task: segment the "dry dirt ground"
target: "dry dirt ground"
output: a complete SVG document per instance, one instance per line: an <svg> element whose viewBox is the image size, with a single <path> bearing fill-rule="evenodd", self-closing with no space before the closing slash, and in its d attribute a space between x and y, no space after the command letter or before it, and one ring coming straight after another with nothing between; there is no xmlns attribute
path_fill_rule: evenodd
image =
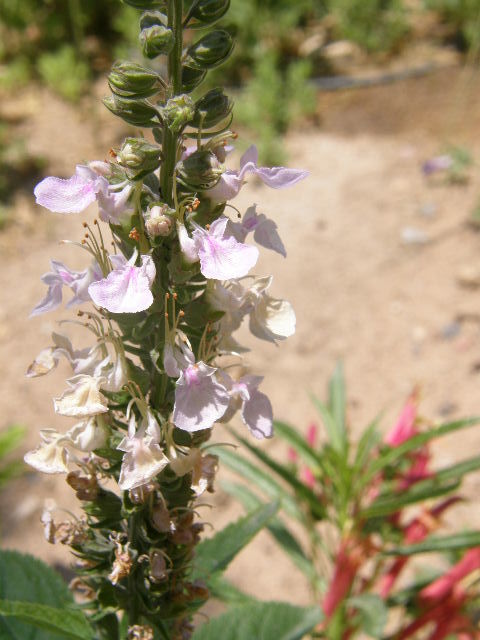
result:
<svg viewBox="0 0 480 640"><path fill-rule="evenodd" d="M271 396L276 416L304 430L316 416L308 398L309 390L321 395L338 358L344 361L349 394L349 417L355 435L371 419L383 411L383 427L388 429L413 385L421 385L423 414L436 421L480 413L480 235L467 224L472 210L480 198L480 172L473 166L470 183L462 187L427 183L420 172L421 162L439 151L445 142L467 145L476 158L480 158L480 80L477 73L455 69L390 86L318 96L321 127L293 132L287 140L291 166L309 169L312 177L291 191L274 192L253 184L245 189L235 204L242 210L254 200L261 211L275 219L288 251L287 260L265 251L257 268L259 274L274 273L273 295L291 300L297 312L297 335L277 348L244 335L254 350L247 356L254 372L265 375L264 390ZM50 256L81 266L83 256L59 244L60 239L80 237L81 217L53 215L33 206L32 197L18 197L13 225L0 235L2 266L0 273L0 429L15 421L29 426L25 449L36 446L38 428L67 426L53 412L51 397L62 392L67 371L61 367L48 377L28 381L23 375L32 358L49 342L49 335L65 312L28 319L29 311L45 292L38 278L48 269ZM96 105L75 110L42 91L6 99L1 109L22 110L28 115L21 128L31 151L46 156L52 175L70 175L78 161L104 157L108 148L119 140L122 127ZM44 499L53 496L62 507L71 507L72 497L60 477L44 477L31 473L5 491L0 500L2 547L29 551L52 562L66 563L65 549L49 546L43 539L39 518ZM229 575L239 586L261 597L306 604L310 596L302 578L263 533L231 566ZM438 464L448 463L480 449L480 430L473 429L436 447ZM205 514L217 528L232 520L241 512L236 503L219 492L212 498L217 508ZM470 525L480 523L476 501L480 480L471 479L467 488L473 503L459 508L455 517ZM426 244L403 244L401 231L410 226L427 234ZM265 445L279 455L286 453L275 439ZM470 275L470 288L459 282L459 274ZM223 439L222 427L217 427L217 438Z"/></svg>

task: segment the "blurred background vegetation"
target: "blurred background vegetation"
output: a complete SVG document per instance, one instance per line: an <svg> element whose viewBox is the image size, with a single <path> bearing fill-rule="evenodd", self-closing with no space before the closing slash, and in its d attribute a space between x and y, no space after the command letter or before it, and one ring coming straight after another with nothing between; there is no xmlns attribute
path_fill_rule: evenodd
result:
<svg viewBox="0 0 480 640"><path fill-rule="evenodd" d="M305 81L311 78L345 74L341 61L387 64L418 38L433 40L437 46L450 47L465 54L477 54L480 29L480 2L476 0L232 0L232 7L222 25L236 35L237 43L235 51L226 67L222 67L211 82L226 84L241 91L237 98L236 123L250 129L259 147L264 162L277 164L285 160L280 140L292 123L314 117L316 105L315 86ZM95 76L106 72L114 59L139 55L136 45L138 11L115 0L45 0L40 4L35 0L0 0L0 91L14 91L33 81L41 82L66 100L76 102L88 93ZM0 175L7 160L0 153ZM0 180L0 201L2 197L2 185Z"/></svg>

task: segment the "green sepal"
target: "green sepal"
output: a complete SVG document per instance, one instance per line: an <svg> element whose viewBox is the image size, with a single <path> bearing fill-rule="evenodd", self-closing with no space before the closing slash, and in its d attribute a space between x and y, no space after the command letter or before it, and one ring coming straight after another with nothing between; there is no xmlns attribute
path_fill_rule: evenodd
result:
<svg viewBox="0 0 480 640"><path fill-rule="evenodd" d="M142 98L148 97L157 93L161 86L158 74L154 71L139 64L127 61L117 61L113 65L110 73L108 77L109 86L112 92L121 97Z"/></svg>
<svg viewBox="0 0 480 640"><path fill-rule="evenodd" d="M215 30L206 34L198 41L189 47L187 54L187 64L195 68L207 70L217 67L227 60L233 50L234 42L230 34L224 30Z"/></svg>
<svg viewBox="0 0 480 640"><path fill-rule="evenodd" d="M140 10L153 10L165 8L166 4L166 0L121 0L126 4Z"/></svg>
<svg viewBox="0 0 480 640"><path fill-rule="evenodd" d="M225 15L230 6L230 0L202 0L195 5L190 13L190 18L193 22L189 20L187 24L188 28L194 29L198 29L213 25Z"/></svg>
<svg viewBox="0 0 480 640"><path fill-rule="evenodd" d="M192 123L193 126L209 129L215 126L226 118L231 114L233 107L233 103L224 93L223 88L216 88L209 91L195 103L195 111Z"/></svg>
<svg viewBox="0 0 480 640"><path fill-rule="evenodd" d="M178 179L181 184L195 192L199 191L208 190L214 187L220 179L223 171L220 167L218 160L214 153L208 150L203 149L199 149L186 158L177 165Z"/></svg>
<svg viewBox="0 0 480 640"><path fill-rule="evenodd" d="M194 89L200 85L205 78L207 71L202 69L195 68L187 65L182 67L182 90L186 93L191 93Z"/></svg>
<svg viewBox="0 0 480 640"><path fill-rule="evenodd" d="M159 115L156 109L143 100L128 98L123 98L115 95L103 99L103 103L110 112L119 117L129 124L140 127L149 128L159 126Z"/></svg>
<svg viewBox="0 0 480 640"><path fill-rule="evenodd" d="M140 18L140 30L139 40L145 57L152 59L160 55L168 55L174 46L174 35L172 30L168 25L168 17L160 11L146 11Z"/></svg>

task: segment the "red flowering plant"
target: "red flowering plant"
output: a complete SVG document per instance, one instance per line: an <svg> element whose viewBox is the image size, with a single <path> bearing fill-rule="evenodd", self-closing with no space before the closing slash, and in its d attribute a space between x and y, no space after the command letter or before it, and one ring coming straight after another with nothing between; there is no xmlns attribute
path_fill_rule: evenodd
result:
<svg viewBox="0 0 480 640"><path fill-rule="evenodd" d="M224 487L248 508L261 504L264 497L281 499L282 511L268 525L269 532L310 582L313 598L323 609L324 619L310 637L337 639L368 637L402 640L406 638L426 638L430 640L479 638L478 617L480 610L480 531L447 527L443 516L466 498L457 493L464 476L480 469L480 455L446 467L436 468L429 445L441 437L478 424L477 417L434 426L418 414L418 389L410 395L394 427L383 437L376 420L368 426L354 447L347 423L345 383L340 365L330 381L328 399L325 404L314 398L327 437L321 439L319 426L311 424L304 439L294 427L282 422L275 422L276 433L287 445L286 461L279 462L263 450L249 445L243 438L237 436L253 455L255 462L220 446L216 452L225 464L248 481L249 485L227 482ZM298 523L302 524L305 535L297 535ZM232 595L223 584L218 593ZM419 560L429 559L428 570Z"/></svg>

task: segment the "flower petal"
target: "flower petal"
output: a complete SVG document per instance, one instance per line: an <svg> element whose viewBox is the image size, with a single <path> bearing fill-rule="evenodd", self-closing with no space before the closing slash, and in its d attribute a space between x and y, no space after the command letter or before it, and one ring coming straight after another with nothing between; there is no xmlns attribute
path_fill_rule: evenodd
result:
<svg viewBox="0 0 480 640"><path fill-rule="evenodd" d="M308 171L285 168L286 167L271 167L273 168L260 167L253 172L269 187L277 189L287 188L308 177L309 173Z"/></svg>
<svg viewBox="0 0 480 640"><path fill-rule="evenodd" d="M108 187L108 182L103 178L87 167L78 166L76 174L68 179L63 179L55 177L47 177L35 187L34 192L37 203L53 212L64 213L79 213L85 209L96 200L98 191Z"/></svg>
<svg viewBox="0 0 480 640"><path fill-rule="evenodd" d="M177 382L173 421L178 428L191 432L212 427L214 423L222 417L228 407L230 399L227 389L216 380L214 376L215 369L200 362L198 364L189 366L182 374Z"/></svg>
<svg viewBox="0 0 480 640"><path fill-rule="evenodd" d="M258 439L269 438L273 436L273 413L271 404L267 396L256 389L250 392L250 399L244 403L242 414L242 418L253 436Z"/></svg>

